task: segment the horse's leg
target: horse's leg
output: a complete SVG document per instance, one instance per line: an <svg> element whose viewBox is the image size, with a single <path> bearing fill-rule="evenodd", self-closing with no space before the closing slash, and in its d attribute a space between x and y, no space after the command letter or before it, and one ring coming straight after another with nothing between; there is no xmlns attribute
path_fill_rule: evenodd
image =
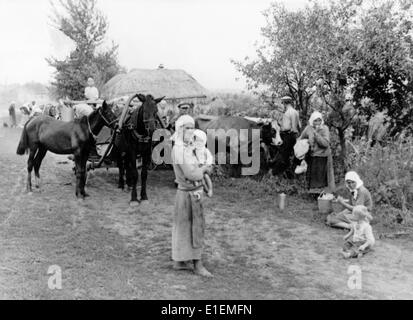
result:
<svg viewBox="0 0 413 320"><path fill-rule="evenodd" d="M137 203L139 202L137 198L137 189L136 191L137 185L138 175L138 171L136 167L136 149L134 148L130 148L132 149L128 151L129 155L129 165L130 177L132 185L131 196L131 203Z"/></svg>
<svg viewBox="0 0 413 320"><path fill-rule="evenodd" d="M121 155L119 154L117 157L117 165L119 170L118 187L119 188L123 190L124 188L124 183L125 185L124 178L125 170L124 161Z"/></svg>
<svg viewBox="0 0 413 320"><path fill-rule="evenodd" d="M131 189L132 185L132 180L131 167L130 162L126 159L128 158L124 158L123 161L124 161L124 165L126 169L126 183L128 187L128 190Z"/></svg>
<svg viewBox="0 0 413 320"><path fill-rule="evenodd" d="M47 150L45 147L41 146L40 146L36 155L34 159L34 163L35 179L35 186L36 188L40 188L40 178L39 171L42 161L44 158L47 152Z"/></svg>
<svg viewBox="0 0 413 320"><path fill-rule="evenodd" d="M141 201L148 200L147 194L146 191L146 185L148 173L148 169L151 159L151 151L150 144L147 145L149 145L147 149L145 147L145 149L142 153L142 161L141 180Z"/></svg>
<svg viewBox="0 0 413 320"><path fill-rule="evenodd" d="M76 197L78 197L81 195L80 188L81 167L81 161L80 154L76 154L74 155L75 167L76 182L76 186L75 193Z"/></svg>
<svg viewBox="0 0 413 320"><path fill-rule="evenodd" d="M37 150L38 150L36 146L35 148L31 148L30 151L27 163L27 172L28 170L27 183L26 188L27 192L32 192L31 173L33 169L34 163L34 158Z"/></svg>
<svg viewBox="0 0 413 320"><path fill-rule="evenodd" d="M86 178L87 172L86 167L87 161L89 154L89 152L85 151L83 151L81 156L80 159L80 178L79 185L80 193L82 196L84 198L89 196L90 195L85 192Z"/></svg>

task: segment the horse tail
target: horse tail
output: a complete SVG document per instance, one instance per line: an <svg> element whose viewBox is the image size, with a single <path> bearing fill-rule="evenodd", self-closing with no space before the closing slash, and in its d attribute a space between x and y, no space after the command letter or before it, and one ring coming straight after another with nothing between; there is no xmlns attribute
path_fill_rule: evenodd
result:
<svg viewBox="0 0 413 320"><path fill-rule="evenodd" d="M24 155L28 149L28 136L26 128L28 122L29 122L28 120L24 126L19 143L17 149L16 153L19 155Z"/></svg>

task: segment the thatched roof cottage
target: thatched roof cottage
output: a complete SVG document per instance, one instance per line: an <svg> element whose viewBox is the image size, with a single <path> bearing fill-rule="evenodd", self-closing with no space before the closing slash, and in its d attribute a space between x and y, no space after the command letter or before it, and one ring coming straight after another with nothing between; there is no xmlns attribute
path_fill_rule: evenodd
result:
<svg viewBox="0 0 413 320"><path fill-rule="evenodd" d="M101 91L101 97L109 99L113 99L117 97L128 96L137 92L145 94L150 94L156 97L160 97L165 96L165 100L169 105L176 106L180 103L185 102L193 102L195 105L200 104L204 104L208 94L207 90L203 87L190 75L183 70L174 69L176 70L161 68L155 69L132 69L129 73L117 75L108 81L103 87Z"/></svg>

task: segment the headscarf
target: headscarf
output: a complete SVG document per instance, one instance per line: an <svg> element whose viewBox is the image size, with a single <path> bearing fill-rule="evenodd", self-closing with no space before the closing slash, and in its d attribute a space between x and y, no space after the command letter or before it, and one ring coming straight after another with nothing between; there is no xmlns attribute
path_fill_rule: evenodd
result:
<svg viewBox="0 0 413 320"><path fill-rule="evenodd" d="M350 180L356 182L356 186L355 190L350 190L352 194L354 199L356 199L357 198L358 190L362 185L363 187L363 182L358 174L354 171L350 171L346 173L345 177L345 181Z"/></svg>
<svg viewBox="0 0 413 320"><path fill-rule="evenodd" d="M194 135L200 143L199 142L199 146L205 147L205 146L207 142L207 136L205 132L201 130L197 129L194 131ZM198 148L198 143L197 146Z"/></svg>
<svg viewBox="0 0 413 320"><path fill-rule="evenodd" d="M323 116L320 112L316 111L314 111L311 115L309 119L309 123L312 127L313 126L313 122L317 119L321 119L321 125L325 124L324 123Z"/></svg>
<svg viewBox="0 0 413 320"><path fill-rule="evenodd" d="M175 125L175 132L170 139L174 141L174 143L179 145L183 145L184 143L183 138L184 140L183 131L183 126L187 124L191 124L195 125L195 121L194 120L191 116L187 115L182 115L176 120Z"/></svg>

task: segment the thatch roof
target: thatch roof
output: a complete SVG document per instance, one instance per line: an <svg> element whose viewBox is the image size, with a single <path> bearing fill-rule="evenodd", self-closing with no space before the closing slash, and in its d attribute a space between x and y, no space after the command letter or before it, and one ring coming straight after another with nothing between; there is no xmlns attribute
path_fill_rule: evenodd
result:
<svg viewBox="0 0 413 320"><path fill-rule="evenodd" d="M121 74L117 75L108 81L103 87L101 91L102 97L110 99L121 96L130 95L136 93L150 94L156 97L166 96L165 100L176 99L205 98L208 94L206 89L201 86L191 75L182 70L174 70L161 68L159 69L134 69L126 74Z"/></svg>

